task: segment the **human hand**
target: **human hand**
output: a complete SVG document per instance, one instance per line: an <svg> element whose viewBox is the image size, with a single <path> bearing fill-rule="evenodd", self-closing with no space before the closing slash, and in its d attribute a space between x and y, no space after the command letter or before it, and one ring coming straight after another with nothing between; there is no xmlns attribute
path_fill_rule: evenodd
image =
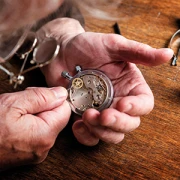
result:
<svg viewBox="0 0 180 180"><path fill-rule="evenodd" d="M65 19L63 20L55 20L46 25L43 29L45 35L55 37L59 42L61 46L61 50L59 56L49 65L43 68L42 70L46 78L47 82L50 86L60 85L67 87L68 81L63 78L60 75L63 70L69 71L73 77L75 74L75 66L78 65L85 69L97 69L104 72L111 80L114 87L114 99L111 106L107 109L100 112L94 109L90 109L85 111L82 117L76 117L76 121L74 123L72 128L75 136L80 143L90 146L96 145L100 139L106 142L119 143L124 138L124 134L137 128L140 123L140 116L147 114L153 109L154 103L153 95L149 87L140 71L135 64L141 64L149 66L159 65L170 60L173 55L172 50L163 48L164 49L155 49L147 45L135 41L129 40L122 36L113 34L108 34L85 32L80 25L78 25L77 21ZM42 29L39 32L41 35Z"/></svg>
<svg viewBox="0 0 180 180"><path fill-rule="evenodd" d="M60 87L59 87L49 89L45 88L29 88L24 91L13 93L9 93L0 95L0 117L1 115L0 124L1 129L0 132L0 171L14 166L18 166L28 164L40 163L45 159L50 149L53 145L59 132L65 127L69 119L71 111L69 105L66 100L67 96L67 92L64 88Z"/></svg>

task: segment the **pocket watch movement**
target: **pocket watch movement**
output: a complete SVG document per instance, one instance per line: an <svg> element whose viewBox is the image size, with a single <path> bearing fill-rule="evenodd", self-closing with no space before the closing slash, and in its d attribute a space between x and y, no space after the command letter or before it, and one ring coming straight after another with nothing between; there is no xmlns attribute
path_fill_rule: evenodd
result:
<svg viewBox="0 0 180 180"><path fill-rule="evenodd" d="M90 108L93 108L99 110L97 111L101 111L107 108L111 105L113 98L113 86L109 78L103 73L101 71L88 69L89 70L81 70L81 66L76 66L76 69L77 73L74 77L70 76L68 72L64 71L62 73L62 77L64 77L70 81L69 83L68 92L68 100L73 111L77 114L81 115L85 112L84 111Z"/></svg>

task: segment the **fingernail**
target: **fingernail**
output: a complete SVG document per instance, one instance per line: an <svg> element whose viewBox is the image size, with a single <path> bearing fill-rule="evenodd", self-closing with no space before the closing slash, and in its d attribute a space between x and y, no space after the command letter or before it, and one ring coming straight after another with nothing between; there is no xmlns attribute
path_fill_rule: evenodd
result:
<svg viewBox="0 0 180 180"><path fill-rule="evenodd" d="M174 51L170 48L161 48L164 52L166 54L174 54Z"/></svg>
<svg viewBox="0 0 180 180"><path fill-rule="evenodd" d="M67 90L65 88L61 87L52 87L54 88L50 88L54 93L55 95L58 99L63 97L67 97Z"/></svg>

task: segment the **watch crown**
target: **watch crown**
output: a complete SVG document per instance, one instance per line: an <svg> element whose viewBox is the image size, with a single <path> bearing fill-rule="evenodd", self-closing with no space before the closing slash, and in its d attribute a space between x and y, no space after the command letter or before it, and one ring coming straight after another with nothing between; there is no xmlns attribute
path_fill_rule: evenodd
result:
<svg viewBox="0 0 180 180"><path fill-rule="evenodd" d="M69 80L71 80L73 77L69 75L69 73L65 71L64 70L61 74L61 76Z"/></svg>
<svg viewBox="0 0 180 180"><path fill-rule="evenodd" d="M81 67L80 66L76 66L76 70L77 72L81 72Z"/></svg>

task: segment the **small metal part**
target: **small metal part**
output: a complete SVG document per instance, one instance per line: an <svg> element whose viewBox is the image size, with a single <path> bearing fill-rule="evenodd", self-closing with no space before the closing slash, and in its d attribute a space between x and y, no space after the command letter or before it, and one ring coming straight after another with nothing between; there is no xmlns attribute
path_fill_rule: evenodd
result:
<svg viewBox="0 0 180 180"><path fill-rule="evenodd" d="M76 70L77 72L81 72L81 67L80 66L76 66Z"/></svg>
<svg viewBox="0 0 180 180"><path fill-rule="evenodd" d="M75 78L74 80L73 78L72 85L75 89L80 89L83 85L83 80L80 78Z"/></svg>
<svg viewBox="0 0 180 180"><path fill-rule="evenodd" d="M20 59L25 59L27 55L31 53L36 46L38 42L38 40L35 33L33 32L29 32L26 38L20 48L17 50L16 54L18 55Z"/></svg>
<svg viewBox="0 0 180 180"><path fill-rule="evenodd" d="M1 70L7 74L7 75L11 77L14 76L14 73L11 72L7 69L1 65L0 66L0 70Z"/></svg>
<svg viewBox="0 0 180 180"><path fill-rule="evenodd" d="M175 55L174 54L172 60L171 65L173 66L177 66L177 56Z"/></svg>
<svg viewBox="0 0 180 180"><path fill-rule="evenodd" d="M14 54L16 54L18 58L22 60L22 63L21 68L18 74L16 73L11 72L1 65L0 66L0 70L4 71L9 77L10 84L11 84L15 83L14 88L15 88L24 81L24 76L22 75L32 70L37 68L41 68L44 66L49 64L53 60L56 58L59 52L60 48L60 46L56 39L51 37L47 37L40 42L38 40L36 33L30 31L29 27L27 32L22 31L23 29L19 31L18 32L17 36L12 36L0 43L3 45L0 48L0 63L4 63L5 61L10 59ZM66 78L70 79L73 77L66 75ZM30 62L31 66L25 66ZM9 42L11 44L6 44ZM80 69L77 70L80 71Z"/></svg>
<svg viewBox="0 0 180 180"><path fill-rule="evenodd" d="M17 87L17 85L21 85L23 82L25 78L23 77L25 76L19 75L16 77L14 77L13 81L15 82L14 89L18 88Z"/></svg>
<svg viewBox="0 0 180 180"><path fill-rule="evenodd" d="M48 64L58 55L60 48L60 46L56 40L57 39L51 38L45 38L42 42L38 44L38 46L34 49L33 54L33 61L38 64Z"/></svg>
<svg viewBox="0 0 180 180"><path fill-rule="evenodd" d="M17 77L17 82L18 84L22 84L24 80L24 76L20 75Z"/></svg>
<svg viewBox="0 0 180 180"><path fill-rule="evenodd" d="M61 75L63 77L69 80L71 80L73 77L69 75L69 73L65 71L63 71Z"/></svg>
<svg viewBox="0 0 180 180"><path fill-rule="evenodd" d="M73 77L70 76L68 72L64 71L61 75L70 81L68 89L69 96L68 100L70 104L73 111L77 114L82 115L87 109L92 108L96 109L99 111L101 111L107 108L111 105L113 97L113 88L112 84L110 80L105 74L100 71L96 70L83 70L82 72L80 66L76 66L76 69L78 73Z"/></svg>
<svg viewBox="0 0 180 180"><path fill-rule="evenodd" d="M113 25L113 26L115 34L117 34L121 35L120 27L119 26L117 22Z"/></svg>

